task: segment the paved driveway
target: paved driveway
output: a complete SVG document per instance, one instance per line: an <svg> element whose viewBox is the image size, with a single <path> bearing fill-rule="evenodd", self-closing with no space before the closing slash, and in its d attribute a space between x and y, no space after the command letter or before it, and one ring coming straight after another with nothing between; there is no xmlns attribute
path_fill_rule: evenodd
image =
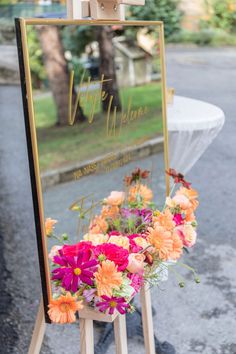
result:
<svg viewBox="0 0 236 354"><path fill-rule="evenodd" d="M153 292L153 303L157 312L154 320L156 333L160 339L169 341L175 345L178 354L236 354L236 272L235 268L236 250L235 192L236 152L235 144L236 128L236 49L196 49L168 48L167 53L167 65L168 85L176 88L176 94L205 100L220 106L226 114L226 124L219 136L192 170L189 177L200 192L201 207L198 214L199 228L199 242L189 260L198 270L203 281L199 286L190 281L185 289L179 289L174 278ZM36 244L34 239L32 205L27 164L21 101L19 87L0 87L1 120L0 139L0 210L1 220L0 231L1 283L1 296L0 318L3 342L1 346L2 353L26 353L40 295L39 276L37 261ZM42 353L74 354L79 352L78 347L79 339L77 326L57 326L49 325L47 329ZM133 339L129 344L130 353L144 353L144 349ZM109 353L114 352L114 347L111 347ZM2 317L7 317L2 323Z"/></svg>

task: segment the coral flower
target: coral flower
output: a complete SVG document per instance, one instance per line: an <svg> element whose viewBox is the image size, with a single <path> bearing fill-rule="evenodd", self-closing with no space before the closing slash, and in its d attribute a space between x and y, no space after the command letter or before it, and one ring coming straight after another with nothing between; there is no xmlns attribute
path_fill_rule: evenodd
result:
<svg viewBox="0 0 236 354"><path fill-rule="evenodd" d="M111 260L107 260L102 262L102 263L98 268L97 272L94 274L97 286L98 294L98 296L102 296L104 295L108 296L112 296L112 292L114 289L118 290L122 283L122 273L117 271L117 267L114 262L110 261Z"/></svg>
<svg viewBox="0 0 236 354"><path fill-rule="evenodd" d="M169 209L167 209L162 213L161 213L157 216L155 216L153 217L154 225L161 226L165 228L165 229L169 231L173 229L175 226L175 222L173 220L173 216Z"/></svg>
<svg viewBox="0 0 236 354"><path fill-rule="evenodd" d="M190 223L196 220L195 214L194 214L192 209L188 209L190 210L186 210L185 213L185 220L186 222L190 222Z"/></svg>
<svg viewBox="0 0 236 354"><path fill-rule="evenodd" d="M191 188L189 189L182 187L180 189L176 191L176 195L183 195L188 198L191 204L191 207L193 211L198 207L199 203L197 199L198 197L198 193L195 189Z"/></svg>
<svg viewBox="0 0 236 354"><path fill-rule="evenodd" d="M101 216L95 216L95 217L90 224L89 228L89 232L95 234L99 234L104 233L104 234L106 233L108 229L108 225L105 219Z"/></svg>
<svg viewBox="0 0 236 354"><path fill-rule="evenodd" d="M129 202L136 202L138 197L140 197L142 201L144 208L147 204L147 203L151 201L153 197L153 194L151 189L150 189L145 185L139 184L135 184L137 185L132 186L129 191Z"/></svg>
<svg viewBox="0 0 236 354"><path fill-rule="evenodd" d="M52 322L64 324L65 323L72 323L76 321L75 313L83 308L82 301L76 301L75 297L74 297L68 292L67 291L66 295L61 295L58 299L52 300L48 306L49 307L48 314Z"/></svg>
<svg viewBox="0 0 236 354"><path fill-rule="evenodd" d="M184 246L188 247L192 247L196 242L197 234L195 230L192 226L193 225L186 224L185 225L181 225L176 228L176 230L178 233L183 242Z"/></svg>
<svg viewBox="0 0 236 354"><path fill-rule="evenodd" d="M106 204L113 206L119 206L124 202L125 198L125 193L121 191L112 191L108 197L104 200Z"/></svg>
<svg viewBox="0 0 236 354"><path fill-rule="evenodd" d="M54 227L54 226L57 222L58 221L50 218L46 218L45 223L45 230L46 236L50 236L52 234Z"/></svg>
<svg viewBox="0 0 236 354"><path fill-rule="evenodd" d="M111 315L113 314L116 309L120 314L125 314L127 309L129 306L126 301L125 298L113 297L115 296L110 297L106 296L102 296L103 301L96 303L96 305L99 309L99 311L104 312L108 310L109 309L108 313Z"/></svg>
<svg viewBox="0 0 236 354"><path fill-rule="evenodd" d="M52 280L59 280L62 282L61 285L66 290L70 290L74 292L78 291L78 287L82 282L91 286L93 285L93 272L91 268L95 267L99 263L95 259L89 260L90 256L90 252L84 252L82 251L78 253L77 257L69 257L63 256L63 252L59 251L60 256L55 256L53 260L55 264L59 264L61 267L55 269L51 272L53 273Z"/></svg>
<svg viewBox="0 0 236 354"><path fill-rule="evenodd" d="M179 259L181 256L183 252L183 243L179 236L177 232L174 232L172 235L173 244L172 247L172 251L170 253L170 259L175 260Z"/></svg>
<svg viewBox="0 0 236 354"><path fill-rule="evenodd" d="M144 254L135 253L131 253L129 256L129 262L127 268L127 270L131 273L137 273L142 274L144 270L144 262L145 258L146 258Z"/></svg>
<svg viewBox="0 0 236 354"><path fill-rule="evenodd" d="M113 219L117 218L117 217L119 214L119 207L114 205L115 206L103 206L101 213L102 218L109 218Z"/></svg>
<svg viewBox="0 0 236 354"><path fill-rule="evenodd" d="M107 259L114 262L117 266L117 271L121 271L125 270L128 264L128 260L129 254L128 250L127 250L122 247L118 246L114 244L105 243L105 244L98 245L98 246L94 248L94 255L99 259L97 260L103 261Z"/></svg>
<svg viewBox="0 0 236 354"><path fill-rule="evenodd" d="M173 248L173 244L172 235L170 231L166 231L162 226L157 226L155 229L149 228L148 240L155 248L158 252L159 258L164 261L168 259Z"/></svg>

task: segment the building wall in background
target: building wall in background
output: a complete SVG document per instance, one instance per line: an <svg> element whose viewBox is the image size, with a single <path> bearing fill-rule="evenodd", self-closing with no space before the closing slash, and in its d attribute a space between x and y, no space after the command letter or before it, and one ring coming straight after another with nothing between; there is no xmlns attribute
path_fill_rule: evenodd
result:
<svg viewBox="0 0 236 354"><path fill-rule="evenodd" d="M198 30L199 22L200 18L205 18L207 14L207 10L205 0L181 0L180 2L180 6L181 10L185 13L183 20L183 27L188 30L192 30L194 31Z"/></svg>

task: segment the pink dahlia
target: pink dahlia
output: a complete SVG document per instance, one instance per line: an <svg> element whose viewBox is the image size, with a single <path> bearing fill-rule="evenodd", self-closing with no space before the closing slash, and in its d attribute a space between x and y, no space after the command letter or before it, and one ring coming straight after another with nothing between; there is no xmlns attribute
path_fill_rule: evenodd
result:
<svg viewBox="0 0 236 354"><path fill-rule="evenodd" d="M103 301L99 302L96 303L96 305L99 309L99 311L104 312L109 309L108 313L111 315L114 313L115 309L121 314L125 314L127 310L128 307L129 309L129 305L126 301L125 298L114 297L110 297L103 295L105 296L102 296Z"/></svg>
<svg viewBox="0 0 236 354"><path fill-rule="evenodd" d="M103 261L107 259L114 262L117 266L117 271L121 271L125 270L128 264L128 258L129 254L128 250L114 244L110 243L107 243L96 246L94 249L94 254L97 259L101 261Z"/></svg>
<svg viewBox="0 0 236 354"><path fill-rule="evenodd" d="M53 273L52 280L61 280L61 286L66 289L64 290L76 292L81 283L84 283L92 286L94 282L93 280L94 276L94 269L90 268L96 267L98 263L95 259L90 260L90 252L79 251L76 257L64 256L62 252L59 250L60 256L55 256L53 260L55 264L59 264L61 267L55 269L51 272Z"/></svg>

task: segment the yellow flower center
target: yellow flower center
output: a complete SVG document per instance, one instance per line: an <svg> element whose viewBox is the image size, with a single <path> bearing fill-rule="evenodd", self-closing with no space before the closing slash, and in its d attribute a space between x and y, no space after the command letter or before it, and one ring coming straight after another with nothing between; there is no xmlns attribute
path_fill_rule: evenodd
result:
<svg viewBox="0 0 236 354"><path fill-rule="evenodd" d="M70 305L67 303L64 303L60 304L60 311L63 312L68 312L70 309Z"/></svg>
<svg viewBox="0 0 236 354"><path fill-rule="evenodd" d="M78 276L81 274L81 269L79 268L75 268L74 270L74 274Z"/></svg>
<svg viewBox="0 0 236 354"><path fill-rule="evenodd" d="M110 307L115 308L117 306L117 302L113 301L110 301Z"/></svg>

